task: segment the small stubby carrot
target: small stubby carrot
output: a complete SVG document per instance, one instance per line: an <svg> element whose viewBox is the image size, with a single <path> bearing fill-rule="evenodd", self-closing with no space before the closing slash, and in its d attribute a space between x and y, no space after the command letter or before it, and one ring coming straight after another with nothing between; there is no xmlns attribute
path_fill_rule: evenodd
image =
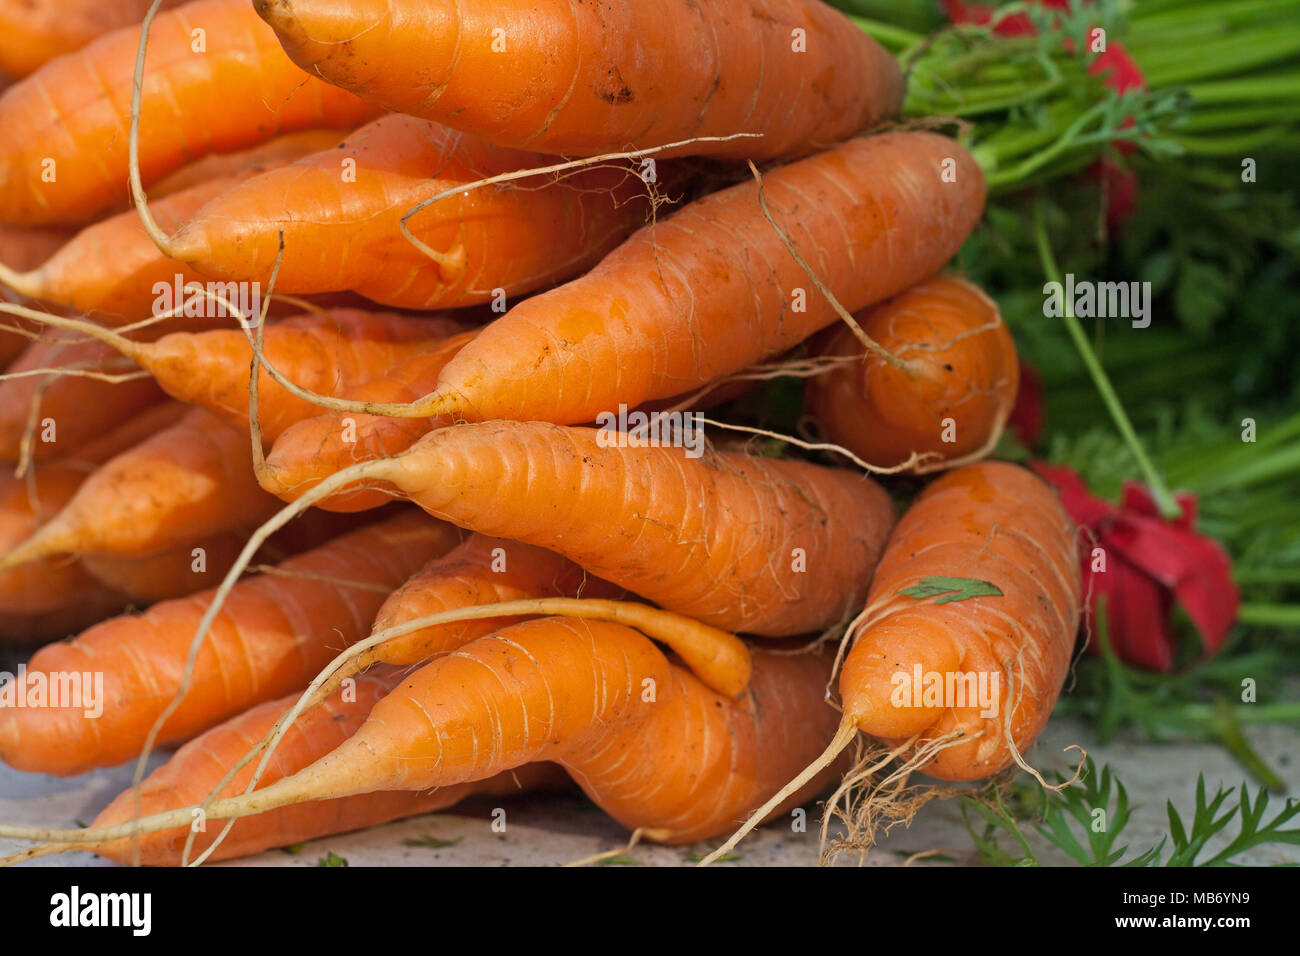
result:
<svg viewBox="0 0 1300 956"><path fill-rule="evenodd" d="M282 52L272 31L263 24L246 0L199 0L156 16L150 33L142 102L139 166L145 186L210 153L241 150L291 131L325 127L351 129L379 114L377 110L351 94L301 72ZM7 132L0 152L0 221L20 225L81 224L123 204L128 191L128 122L140 27L128 26L104 36L80 50L49 62L0 96L0 126Z"/></svg>
<svg viewBox="0 0 1300 956"><path fill-rule="evenodd" d="M141 21L152 0L0 0L0 70L14 77L27 76L51 59L79 49L106 33ZM163 0L163 7L174 6L185 0Z"/></svg>
<svg viewBox="0 0 1300 956"><path fill-rule="evenodd" d="M553 764L537 763L479 781L428 791L385 791L329 801L305 803L240 820L207 860L211 862L250 856L263 851L446 809L469 797L505 797L572 786L566 774ZM124 791L90 823L93 828L129 822L133 817L199 805L220 779L222 771L268 731L279 716L293 703L293 697L264 703L208 731L181 747L171 759L142 782L138 812L133 791ZM353 696L336 695L295 723L261 782L263 787L302 769L340 745L363 724L371 708L401 680L401 670L373 671L357 679ZM147 866L181 866L190 826L148 835L140 840L139 864ZM135 859L130 840L83 848L126 865ZM212 826L197 834L191 849L191 861L209 847L221 828ZM221 794L233 797L244 790L253 771L251 767L237 775Z"/></svg>
<svg viewBox="0 0 1300 956"><path fill-rule="evenodd" d="M954 140L928 132L905 131L861 138L764 174L761 192L753 180L707 196L640 230L584 276L518 304L487 327L442 370L438 388L409 411L375 409L389 414L449 414L471 420L534 419L569 425L591 422L603 413L691 391L789 349L837 319L837 312L789 250L793 248L843 307L852 313L903 291L938 270L956 253L983 213L984 179L973 158ZM781 231L768 222L763 200Z"/></svg>
<svg viewBox="0 0 1300 956"><path fill-rule="evenodd" d="M804 154L830 146L895 114L902 102L903 82L897 62L839 12L816 0L714 0L708 2L572 4L567 0L355 0L344 9L334 0L253 0L257 11L275 30L289 56L307 71L393 110L443 122L504 145L578 156L665 145L695 138L753 132L758 138L688 144L673 153L767 160Z"/></svg>
<svg viewBox="0 0 1300 956"><path fill-rule="evenodd" d="M292 501L329 475L348 466L407 450L432 428L450 424L446 419L399 418L330 411L301 420L280 432L258 476L263 489ZM412 358L345 394L354 401L413 402L435 388L441 368L478 332L472 331L450 337L437 347ZM318 503L316 507L335 512L356 512L378 507L393 501L390 491L366 488L345 491Z"/></svg>
<svg viewBox="0 0 1300 956"><path fill-rule="evenodd" d="M408 222L411 234L427 248L417 248L401 231L402 218L420 201L491 176L552 164L552 157L494 146L465 133L409 116L389 115L370 123L331 148L254 177L211 201L159 247L205 274L219 279L266 282L276 268L276 290L293 295L349 290L386 305L414 309L457 307L514 297L575 276L599 260L650 216L650 189L637 173L607 164L577 170L562 178L535 178L458 192L427 207ZM656 173L656 182L667 189L676 181L666 165Z"/></svg>
<svg viewBox="0 0 1300 956"><path fill-rule="evenodd" d="M845 447L870 464L889 469L912 461L909 470L925 472L944 467L946 462L988 452L1000 436L1015 401L1019 379L1016 347L995 303L976 286L959 278L936 276L856 316L860 326L880 346L903 361L895 366L863 347L850 328L842 325L829 331L814 350L816 355L844 362L809 380L805 389L807 412L829 441Z"/></svg>
<svg viewBox="0 0 1300 956"><path fill-rule="evenodd" d="M738 700L713 692L631 627L600 621L542 618L513 626L478 640L409 674L394 691L373 705L369 717L353 735L315 763L250 794L212 801L207 820L238 818L308 802L389 790L425 790L491 778L512 768L543 761L559 763L604 812L653 841L671 844L691 843L726 831L825 746L838 717L822 698L832 663L828 654L755 652L753 682ZM0 825L0 836L78 843L106 841L192 823L190 807L100 829L40 831ZM833 766L773 811L779 813L811 795L834 773Z"/></svg>
<svg viewBox="0 0 1300 956"><path fill-rule="evenodd" d="M862 732L881 741L902 764L893 779L915 770L942 780L963 781L987 778L1015 764L1027 768L1022 755L1044 728L1065 679L1080 620L1082 587L1075 543L1076 528L1053 491L1029 471L1007 462L984 462L951 470L927 487L897 525L872 583L866 606L852 631L856 638L838 680L844 718L829 748L780 792L795 789L834 760ZM851 835L865 846L872 817L873 803L870 793L847 812ZM716 853L732 848L762 813L762 809ZM827 805L833 809L850 784L846 783Z"/></svg>
<svg viewBox="0 0 1300 956"><path fill-rule="evenodd" d="M817 630L838 622L860 604L893 520L892 503L879 485L859 473L802 462L706 451L692 458L683 447L619 447L617 436L597 429L557 426L539 422L496 421L453 426L430 432L406 452L339 472L291 505L282 515L357 482L386 481L429 513L467 529L554 550L594 574L673 611L729 631L782 637Z"/></svg>
<svg viewBox="0 0 1300 956"><path fill-rule="evenodd" d="M70 501L23 543L0 558L0 571L55 554L147 556L187 544L219 532L256 525L274 512L277 500L259 488L251 464L248 431L238 431L204 408L191 408L179 421L103 464L79 486Z"/></svg>
<svg viewBox="0 0 1300 956"><path fill-rule="evenodd" d="M410 509L386 521L367 526L281 564L277 574L264 574L237 584L199 651L189 689L160 732L159 745L184 741L252 706L303 688L337 649L368 633L373 616L389 593L431 558L452 548L460 539L456 530ZM91 628L72 641L43 648L28 663L26 672L102 672L105 707L98 716L87 716L84 707L0 708L0 759L18 769L68 776L138 757L154 723L180 689L188 651L198 623L211 602L212 592L157 604L142 615L116 618Z"/></svg>
<svg viewBox="0 0 1300 956"><path fill-rule="evenodd" d="M74 374L62 374L59 369L71 369L122 377L132 372L132 366L108 346L89 340L75 341L62 333L47 333L27 347L8 369L6 374L51 369L49 374L25 375L0 381L0 460L19 461L32 422L36 424L29 450L34 459L66 457L140 411L163 400L163 391L147 376L139 374L129 380L114 381Z"/></svg>
<svg viewBox="0 0 1300 956"><path fill-rule="evenodd" d="M0 283L30 299L48 302L106 325L123 325L161 314L159 291L196 282L206 287L207 277L162 253L146 232L137 213L131 209L86 227L38 264L24 271L23 267L0 257ZM206 177L154 201L149 208L161 228L174 232L204 206L257 172L302 156L321 140L321 131L312 131L290 142L274 141L275 150L260 150L227 165L225 174ZM225 156L209 156L210 160L227 160ZM215 304L211 306L218 314L225 315ZM329 139L337 138L337 132L329 132Z"/></svg>

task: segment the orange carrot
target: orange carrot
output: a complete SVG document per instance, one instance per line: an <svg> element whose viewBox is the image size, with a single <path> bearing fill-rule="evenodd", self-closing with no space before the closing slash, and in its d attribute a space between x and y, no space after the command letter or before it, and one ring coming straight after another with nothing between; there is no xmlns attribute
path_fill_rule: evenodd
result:
<svg viewBox="0 0 1300 956"><path fill-rule="evenodd" d="M862 329L883 348L906 361L902 367L892 366L875 353L867 352L846 325L831 330L815 351L822 356L861 360L835 366L806 385L807 411L829 440L847 448L872 465L891 468L913 459L913 470L932 471L946 461L987 452L998 439L1015 400L1019 378L1015 346L994 302L975 286L957 278L933 277L857 316Z"/></svg>
<svg viewBox="0 0 1300 956"><path fill-rule="evenodd" d="M328 412L301 420L285 429L277 438L258 479L264 488L286 500L293 500L327 476L347 466L404 451L434 427L449 423L444 419L395 418L344 412ZM434 349L410 359L388 372L346 393L346 397L354 401L411 402L423 396L435 386L442 367L475 335L476 331L453 336ZM317 506L331 511L350 512L378 507L393 500L387 491L361 488L332 496Z"/></svg>
<svg viewBox="0 0 1300 956"><path fill-rule="evenodd" d="M1048 718L1064 681L1079 622L1082 587L1076 553L1074 525L1050 488L1022 467L989 461L952 470L927 488L898 524L874 578L866 606L854 629L857 636L839 677L844 719L829 749L780 793L795 789L834 760L861 731L882 740L903 763L888 780L904 780L914 769L944 780L973 780L991 776L1016 763L1027 768L1020 754L1035 740ZM866 846L878 802L869 796L850 802L846 813L854 846ZM851 776L827 805L834 812L840 797L861 785ZM717 852L731 848L767 808L763 808Z"/></svg>
<svg viewBox="0 0 1300 956"><path fill-rule="evenodd" d="M443 369L438 390L409 410L372 409L391 414L452 414L473 420L538 419L563 424L591 422L602 413L689 391L788 349L836 319L835 312L765 217L756 183L749 182L708 196L636 234L583 277L521 303L486 328ZM795 248L843 306L852 312L904 290L940 268L956 252L982 213L985 189L981 172L964 148L948 138L925 132L896 132L857 140L766 174L762 189L773 216Z"/></svg>
<svg viewBox="0 0 1300 956"><path fill-rule="evenodd" d="M129 598L137 607L189 595L205 588L215 587L233 564L248 537L249 528L222 532L149 556L133 558L120 556L84 555L78 562L96 581ZM277 563L291 556L322 545L330 539L359 527L358 521L326 513L311 513L273 537L259 550L256 560Z"/></svg>
<svg viewBox="0 0 1300 956"><path fill-rule="evenodd" d="M521 793L569 787L568 776L552 764L539 763L475 782L428 791L389 791L290 807L239 821L208 860L213 862L256 854L265 850L445 809L471 796L506 797ZM219 780L223 770L258 740L293 701L293 697L264 703L208 731L181 747L174 756L142 782L139 811L145 815L198 805ZM277 754L277 759L263 779L264 786L300 770L339 746L363 724L371 708L402 679L402 672L394 669L358 677L354 699L335 696L320 708L298 720ZM147 866L179 866L190 827L155 833L140 840L140 864ZM134 792L126 790L95 818L91 825L99 828L127 822L137 815ZM130 840L83 848L126 865L134 859ZM214 826L197 835L191 857L207 849L220 830ZM253 771L249 767L222 792L230 797L243 791Z"/></svg>
<svg viewBox="0 0 1300 956"><path fill-rule="evenodd" d="M132 380L115 382L54 371L50 374L22 376L0 381L0 459L18 460L31 422L36 424L30 453L37 459L68 457L91 440L164 397L157 385L145 375ZM128 374L132 369L113 349L94 341L73 341L56 332L33 342L8 369L8 374L41 369L75 369L114 374Z"/></svg>
<svg viewBox="0 0 1300 956"><path fill-rule="evenodd" d="M269 169L284 165L316 152L336 146L346 134L340 129L307 129L284 134L268 141L237 152L208 154L150 186L148 195L151 200L161 199L214 179Z"/></svg>
<svg viewBox="0 0 1300 956"><path fill-rule="evenodd" d="M134 558L88 555L82 557L79 563L95 580L130 598L138 606L144 606L160 601L186 596L207 587L215 586L234 562L242 547L247 535L245 531L224 531L156 554Z"/></svg>
<svg viewBox="0 0 1300 956"><path fill-rule="evenodd" d="M280 435L265 462L259 477L263 487L286 500L293 500L336 471L348 466L404 451L432 429L448 424L448 419L397 418L346 412L328 412L292 425ZM448 339L439 349L413 359L346 395L349 400L380 403L413 402L436 387L441 369L477 332ZM391 490L367 489L345 491L316 503L316 507L332 511L351 512L377 507L391 501ZM750 387L750 382L741 381L722 384L695 401L687 402L692 409L702 410L732 399ZM678 396L642 406L647 410L669 411L691 396Z"/></svg>
<svg viewBox="0 0 1300 956"><path fill-rule="evenodd" d="M526 622L474 642L421 668L375 705L363 726L325 757L253 794L216 800L209 806L207 821L251 815L306 802L388 790L423 790L481 780L539 760L559 763L598 805L621 823L660 843L691 843L726 830L824 746L834 730L837 715L822 699L831 664L828 655L755 653L753 685L738 701L717 695L631 628L604 622L547 618ZM190 807L104 828L42 831L0 825L0 835L86 844L191 824ZM829 772L784 802L789 807L814 792Z"/></svg>
<svg viewBox="0 0 1300 956"><path fill-rule="evenodd" d="M46 519L63 508L95 467L177 421L183 410L174 403L164 403L147 410L82 449L74 459L43 463L23 478L0 474L0 553L6 552L28 538ZM49 613L62 606L79 604L94 583L80 563L54 557L0 572L0 615L10 615L13 620ZM120 593L115 609L121 608ZM97 618L84 621L84 627Z"/></svg>
<svg viewBox="0 0 1300 956"><path fill-rule="evenodd" d="M290 131L316 127L353 128L378 113L373 107L317 78L304 76L280 50L272 32L257 17L247 0L198 0L156 17L149 39L149 53L143 90L140 166L146 185L209 153L240 150ZM109 34L73 54L53 60L0 96L0 127L6 130L5 146L0 149L0 221L23 225L79 224L116 207L126 199L128 175L127 123L140 29L132 25Z"/></svg>
<svg viewBox="0 0 1300 956"><path fill-rule="evenodd" d="M541 597L572 597L616 599L624 594L620 588L587 574L583 569L555 552L504 539L472 534L455 549L431 561L390 596L378 612L371 632L378 632L450 609ZM385 642L380 652L364 652L355 663L358 670L380 660L393 664L411 665L460 647L514 622L508 618L483 618L423 628Z"/></svg>
<svg viewBox="0 0 1300 956"><path fill-rule="evenodd" d="M257 11L275 30L289 56L303 68L387 108L443 122L503 145L585 156L625 149L655 147L695 137L757 132L762 138L692 144L674 152L760 159L801 155L828 147L897 113L904 92L900 71L892 57L841 14L816 0L712 0L708 2L572 4L567 0L354 0L342 8L336 0L253 0Z"/></svg>
<svg viewBox="0 0 1300 956"><path fill-rule="evenodd" d="M289 508L294 509L359 481L387 481L432 515L481 533L512 539L557 551L588 571L678 613L724 629L774 636L798 634L833 625L860 604L894 516L887 494L868 478L843 469L724 452L693 459L676 447L611 447L613 435L592 429L503 421L450 427L429 433L407 452L339 472Z"/></svg>
<svg viewBox="0 0 1300 956"><path fill-rule="evenodd" d="M1081 584L1074 543L1075 528L1052 491L1031 473L1011 464L991 462L958 469L932 484L900 523L874 579L860 633L844 665L840 683L845 715L867 734L897 742L919 733L923 742L954 734L958 742L920 766L926 774L951 781L989 777L1013 764L1012 748L1023 752L1045 725L1065 677L1079 622ZM919 665L922 674L974 673L1000 677L995 716L982 716L978 705L890 706L893 672L911 672ZM951 575L992 583L1002 594L944 603L917 600L903 593L928 577Z"/></svg>
<svg viewBox="0 0 1300 956"><path fill-rule="evenodd" d="M415 309L452 307L505 299L572 277L595 263L644 222L650 210L647 184L629 170L597 165L560 180L533 179L462 192L428 207L409 222L413 235L433 251L431 257L406 239L399 228L403 217L415 204L440 192L494 175L553 163L550 157L502 148L424 120L395 115L383 117L349 136L342 144L255 177L207 204L173 237L159 244L168 254L215 278L266 282L277 263L276 290L290 294L353 290L378 303ZM656 175L661 185L674 180L666 168Z"/></svg>
<svg viewBox="0 0 1300 956"><path fill-rule="evenodd" d="M339 648L367 633L372 618L388 593L429 559L453 547L460 539L456 530L411 511L357 531L280 565L282 574L260 576L236 585L197 657L193 678L180 706L162 728L159 744L183 741L252 706L303 687ZM81 707L0 708L0 759L19 769L63 775L78 774L94 767L115 765L139 755L152 724L179 690L189 643L213 595L207 592L157 605L142 615L117 618L89 630L73 641L44 648L27 664L27 672L102 672L104 701L114 702L97 716L87 717Z"/></svg>
<svg viewBox="0 0 1300 956"><path fill-rule="evenodd" d="M161 253L144 229L137 213L132 209L85 228L35 268L25 272L7 260L0 258L0 282L31 299L53 302L76 313L89 314L102 324L119 325L160 314L159 291L193 282L206 283L206 277ZM308 152L321 136L319 131L310 131L305 142L284 143L285 136L271 144L277 148L241 158L241 166L175 191L151 204L151 211L161 227L171 232L190 219L201 207L261 170L280 165ZM209 160L227 160L214 155Z"/></svg>
<svg viewBox="0 0 1300 956"><path fill-rule="evenodd" d="M387 371L392 365L439 348L443 339L461 332L463 327L448 318L339 309L298 316L273 324L264 331L263 359L302 388L328 394L349 390ZM146 369L165 392L182 401L209 409L235 428L248 433L250 367L253 349L243 329L169 333L153 343L140 343L80 320L38 315L38 321L99 338ZM265 442L272 442L286 426L317 413L317 406L290 393L270 376L263 364L259 378L259 422ZM236 309L257 311L257 300L235 302L233 285L222 294Z"/></svg>
<svg viewBox="0 0 1300 956"><path fill-rule="evenodd" d="M142 20L152 0L0 0L0 69L15 77L25 77L53 58L79 49L106 33ZM173 6L183 0L164 0L164 6Z"/></svg>
<svg viewBox="0 0 1300 956"><path fill-rule="evenodd" d="M276 500L258 487L252 470L248 435L232 428L206 409L193 408L176 423L104 464L82 483L68 504L27 540L0 558L0 571L55 554L146 556L193 543L214 533L256 525L274 511Z"/></svg>

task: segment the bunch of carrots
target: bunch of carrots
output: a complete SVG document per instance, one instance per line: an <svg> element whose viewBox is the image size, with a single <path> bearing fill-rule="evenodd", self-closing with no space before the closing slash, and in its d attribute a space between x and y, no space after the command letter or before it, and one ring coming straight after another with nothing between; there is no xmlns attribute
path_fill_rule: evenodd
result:
<svg viewBox="0 0 1300 956"><path fill-rule="evenodd" d="M1018 392L1016 348L991 298L945 268L980 220L987 188L981 165L957 140L898 122L905 77L884 47L820 0L713 0L664 15L656 4L554 0L203 0L104 4L96 0L0 0L0 67L13 79L0 97L0 354L0 642L35 650L0 690L0 761L25 772L70 775L136 761L136 782L84 829L40 829L0 820L0 837L35 842L8 861L79 848L124 862L173 865L229 858L443 808L467 796L576 785L605 812L646 839L680 844L740 835L833 787L827 815L848 825L825 849L866 848L879 821L906 811L911 776L980 781L1019 764L1051 714L1075 647L1082 601L1075 529L1054 492L1028 469L984 459L998 442ZM804 378L811 436L772 436L704 416L756 382L782 376ZM99 708L68 694L69 674L102 681ZM148 754L175 745L171 760L145 776ZM759 453L758 437L784 439L782 456ZM963 693L978 680L995 688L992 702ZM929 481L907 509L894 498Z"/></svg>

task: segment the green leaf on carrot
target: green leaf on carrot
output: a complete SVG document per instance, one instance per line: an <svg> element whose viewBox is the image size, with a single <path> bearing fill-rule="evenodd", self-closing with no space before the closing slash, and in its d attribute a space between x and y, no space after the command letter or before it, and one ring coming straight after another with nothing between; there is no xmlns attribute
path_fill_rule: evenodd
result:
<svg viewBox="0 0 1300 956"><path fill-rule="evenodd" d="M900 593L918 600L935 597L934 605L964 600L982 596L1003 596L1001 590L989 582L976 579L949 577L926 577L918 584L900 591Z"/></svg>
<svg viewBox="0 0 1300 956"><path fill-rule="evenodd" d="M281 848L281 852L291 855L296 855L301 853L305 847L305 841L287 845Z"/></svg>
<svg viewBox="0 0 1300 956"><path fill-rule="evenodd" d="M438 849L456 846L463 840L463 836L451 840L441 839L429 834L420 834L418 837L404 840L403 845L408 846Z"/></svg>
<svg viewBox="0 0 1300 956"><path fill-rule="evenodd" d="M326 855L318 859L316 867L348 867L349 865L347 860L335 854L331 851L327 851Z"/></svg>

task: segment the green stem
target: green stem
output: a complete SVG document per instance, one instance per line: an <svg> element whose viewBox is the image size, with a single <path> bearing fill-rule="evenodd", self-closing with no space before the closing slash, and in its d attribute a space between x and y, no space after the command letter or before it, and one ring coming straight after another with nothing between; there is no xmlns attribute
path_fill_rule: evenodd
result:
<svg viewBox="0 0 1300 956"><path fill-rule="evenodd" d="M1268 627L1291 628L1300 628L1300 606L1292 605L1253 603L1244 603L1239 606L1238 623Z"/></svg>
<svg viewBox="0 0 1300 956"><path fill-rule="evenodd" d="M1167 518L1179 517L1181 511L1147 454L1107 376L1072 310L1072 303L1063 301L1063 316L1067 330L1121 436L1128 446L1144 476L1159 510ZM1062 280L1051 249L1046 224L1045 205L1040 195L1035 204L1035 237L1041 263L1048 281L1060 284Z"/></svg>
<svg viewBox="0 0 1300 956"><path fill-rule="evenodd" d="M1270 790L1276 792L1284 792L1286 788L1285 784L1250 745L1234 715L1233 710L1223 698L1217 698L1214 704L1216 729L1220 742L1242 765L1248 771Z"/></svg>
<svg viewBox="0 0 1300 956"><path fill-rule="evenodd" d="M1232 104L1247 100L1261 100L1271 102L1300 96L1300 73L1276 73L1261 77L1257 76L1204 82L1189 85L1184 88L1198 106Z"/></svg>
<svg viewBox="0 0 1300 956"><path fill-rule="evenodd" d="M1237 569L1234 574L1235 579L1238 585L1274 584L1300 584L1300 568L1270 568L1266 569Z"/></svg>
<svg viewBox="0 0 1300 956"><path fill-rule="evenodd" d="M921 43L925 39L923 35L889 24L850 14L846 14L849 20L891 52L906 50Z"/></svg>

